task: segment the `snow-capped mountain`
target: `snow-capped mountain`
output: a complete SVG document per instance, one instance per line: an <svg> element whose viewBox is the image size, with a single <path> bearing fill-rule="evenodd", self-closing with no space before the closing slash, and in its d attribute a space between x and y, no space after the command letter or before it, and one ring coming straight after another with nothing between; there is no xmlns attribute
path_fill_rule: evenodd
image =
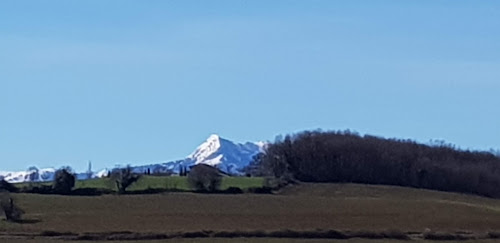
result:
<svg viewBox="0 0 500 243"><path fill-rule="evenodd" d="M133 170L139 173L149 171L152 173L178 173L181 167L189 167L198 164L205 164L216 167L225 172L232 174L236 174L240 173L239 170L247 166L252 160L255 155L263 151L266 143L262 142L253 143L249 142L242 144L233 142L214 134L209 137L206 141L196 148L196 150L184 159L175 161L156 163L148 165L138 166L134 166Z"/></svg>
<svg viewBox="0 0 500 243"><path fill-rule="evenodd" d="M38 169L34 167L32 167L25 171L14 172L10 172L0 171L0 178L2 178L11 183L16 183L34 181L51 181L54 179L54 175L56 170L53 168Z"/></svg>
<svg viewBox="0 0 500 243"><path fill-rule="evenodd" d="M3 179L11 183L34 182L53 181L57 170L54 168L49 168L39 169L35 167L32 167L25 171L12 172L0 171L0 179ZM75 173L76 179L79 180L83 180L91 178L99 178L107 175L107 170L103 170L99 172L93 172L90 174L86 172L84 173Z"/></svg>
<svg viewBox="0 0 500 243"><path fill-rule="evenodd" d="M132 165L134 172L141 173L149 172L154 173L179 173L181 167L190 168L188 167L197 164L205 164L217 167L221 170L231 174L238 174L240 170L249 164L255 155L263 151L266 143L262 142L252 143L253 142L242 143L236 143L214 134L209 137L206 141L196 148L194 152L189 155L185 158L180 160L155 163L145 163L145 165ZM15 183L35 181L53 181L56 170L53 168L39 169L32 167L25 171L15 172L6 172L0 171L0 177L11 183ZM98 172L93 172L92 174L84 173L76 173L76 178L79 180L104 177L110 172L107 168Z"/></svg>
<svg viewBox="0 0 500 243"><path fill-rule="evenodd" d="M257 153L262 152L264 147L264 142L254 143L248 142L243 144L235 143L228 140L224 139L217 135L211 135L208 139L197 148L186 160L189 164L205 164L215 166L224 171L231 173L236 173L238 168L240 169L248 165L249 163Z"/></svg>

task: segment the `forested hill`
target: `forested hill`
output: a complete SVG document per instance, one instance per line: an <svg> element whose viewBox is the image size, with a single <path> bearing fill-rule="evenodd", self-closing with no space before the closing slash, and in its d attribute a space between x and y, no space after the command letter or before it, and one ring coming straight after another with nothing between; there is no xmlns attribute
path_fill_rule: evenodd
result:
<svg viewBox="0 0 500 243"><path fill-rule="evenodd" d="M301 181L312 182L345 182L394 185L448 191L470 193L500 198L500 157L489 152L462 150L448 144L428 145L409 140L389 139L367 135L363 136L349 131L328 132L308 131L278 139L267 147L266 153L258 156L252 165L253 172L273 175L279 178L294 178Z"/></svg>

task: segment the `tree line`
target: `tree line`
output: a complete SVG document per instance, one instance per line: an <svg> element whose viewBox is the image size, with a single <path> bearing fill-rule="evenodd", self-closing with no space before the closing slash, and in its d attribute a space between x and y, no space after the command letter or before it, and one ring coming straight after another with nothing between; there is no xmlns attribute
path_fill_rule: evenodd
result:
<svg viewBox="0 0 500 243"><path fill-rule="evenodd" d="M389 139L368 135L362 136L349 130L328 132L316 131L307 131L283 137L278 137L274 143L269 144L264 153L257 155L246 171L252 175L271 176L285 180L297 180L307 182L332 182L377 184L392 185L476 194L491 197L500 198L500 157L490 152L463 150L457 148L453 145L442 142L431 145L421 144L411 140Z"/></svg>

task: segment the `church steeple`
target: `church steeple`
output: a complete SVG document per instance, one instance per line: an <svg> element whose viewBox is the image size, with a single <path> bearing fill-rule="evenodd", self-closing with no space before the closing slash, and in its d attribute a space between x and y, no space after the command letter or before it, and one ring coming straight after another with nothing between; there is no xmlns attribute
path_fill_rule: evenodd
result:
<svg viewBox="0 0 500 243"><path fill-rule="evenodd" d="M93 172L92 171L92 164L90 160L88 162L87 177L87 179L91 179L92 177Z"/></svg>

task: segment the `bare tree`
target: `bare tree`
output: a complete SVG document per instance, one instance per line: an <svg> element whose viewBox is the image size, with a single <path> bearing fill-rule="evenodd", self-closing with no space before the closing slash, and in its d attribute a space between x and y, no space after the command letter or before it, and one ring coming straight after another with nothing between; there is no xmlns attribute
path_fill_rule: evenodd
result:
<svg viewBox="0 0 500 243"><path fill-rule="evenodd" d="M3 212L5 217L7 221L13 222L17 222L21 220L24 213L24 211L15 205L14 200L10 195L8 191L3 191L1 192L0 193L0 207Z"/></svg>
<svg viewBox="0 0 500 243"><path fill-rule="evenodd" d="M111 177L111 178L116 184L117 189L119 194L123 194L127 191L125 190L134 183L138 181L141 177L139 174L135 174L130 166L128 166L125 168L117 169L112 172Z"/></svg>

